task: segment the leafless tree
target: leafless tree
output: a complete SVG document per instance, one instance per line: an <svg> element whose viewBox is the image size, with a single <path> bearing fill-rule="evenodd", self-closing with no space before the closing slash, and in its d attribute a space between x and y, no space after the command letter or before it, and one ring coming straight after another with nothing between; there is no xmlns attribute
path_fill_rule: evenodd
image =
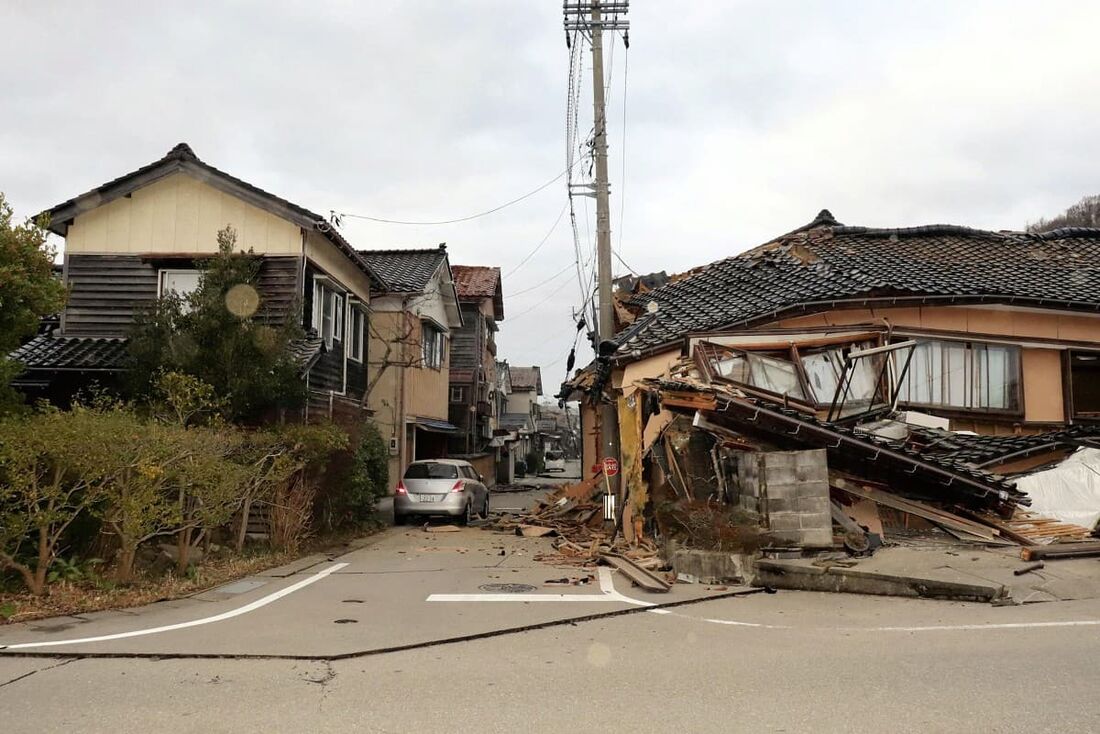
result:
<svg viewBox="0 0 1100 734"><path fill-rule="evenodd" d="M1092 195L1083 198L1068 208L1062 213L1050 219L1041 219L1036 222L1027 224L1026 231L1034 233L1047 232L1056 229L1067 227L1100 227L1100 195Z"/></svg>

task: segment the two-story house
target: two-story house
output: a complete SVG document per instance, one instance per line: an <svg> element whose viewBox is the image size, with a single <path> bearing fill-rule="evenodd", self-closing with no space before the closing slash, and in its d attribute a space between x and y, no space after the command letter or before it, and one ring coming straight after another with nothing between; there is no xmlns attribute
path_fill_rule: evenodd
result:
<svg viewBox="0 0 1100 734"><path fill-rule="evenodd" d="M310 393L306 417L321 416L355 420L365 414L362 398L366 384L368 312L372 292L386 291L387 284L323 217L200 161L188 145L181 143L160 159L49 209L49 230L65 239L62 278L69 292L57 329L32 340L10 355L26 367L17 382L28 394L62 400L93 380L108 384L126 368L127 339L136 315L170 290L184 295L199 285L200 263L218 251L218 232L230 225L237 233L237 247L260 259L258 318L274 321L299 319L309 337L292 346Z"/></svg>
<svg viewBox="0 0 1100 734"><path fill-rule="evenodd" d="M451 451L486 464L496 463L496 455L490 462L483 459L486 453L498 453L491 443L500 417L494 408L498 387L495 336L504 314L500 268L494 267L456 265L453 269L463 316L463 326L455 334L450 373L450 420L461 430L451 438ZM490 465L482 473L489 477L495 473Z"/></svg>
<svg viewBox="0 0 1100 734"><path fill-rule="evenodd" d="M363 251L359 253L387 284L387 291L375 293L371 303L372 317L369 339L370 344L368 400L376 424L390 445L390 477L400 477L410 462L419 459L440 458L448 455L448 439L460 430L448 420L449 373L454 335L464 324L454 278L445 245L428 249L400 249Z"/></svg>

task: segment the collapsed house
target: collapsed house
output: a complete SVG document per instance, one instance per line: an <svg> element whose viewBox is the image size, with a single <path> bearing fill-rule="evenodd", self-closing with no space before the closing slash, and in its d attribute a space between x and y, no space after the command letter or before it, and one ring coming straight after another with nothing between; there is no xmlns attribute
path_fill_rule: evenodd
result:
<svg viewBox="0 0 1100 734"><path fill-rule="evenodd" d="M886 535L931 527L966 542L1033 546L1087 539L1100 515L1100 484L1063 496L1075 472L1088 473L1100 448L1100 229L1069 228L1041 234L985 231L947 225L894 229L843 226L825 210L811 223L747 252L680 275L620 283L616 306L621 331L599 347L601 356L563 385L562 398L582 400L584 466L597 493L604 438L598 405L617 405L621 471L617 486L604 482L616 500L618 530L625 541L675 538L704 547L724 547L722 530L684 519L699 507L710 508L718 524L737 524L760 531L734 534L738 541L771 548L872 550ZM1036 497L1043 513L1030 511Z"/></svg>

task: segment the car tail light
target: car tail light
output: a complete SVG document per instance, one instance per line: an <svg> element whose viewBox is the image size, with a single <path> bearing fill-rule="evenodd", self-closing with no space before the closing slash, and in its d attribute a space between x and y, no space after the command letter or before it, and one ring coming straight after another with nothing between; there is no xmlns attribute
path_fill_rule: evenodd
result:
<svg viewBox="0 0 1100 734"><path fill-rule="evenodd" d="M395 493L399 495L407 495L407 491L404 485L402 480L399 480L397 484L395 489Z"/></svg>
<svg viewBox="0 0 1100 734"><path fill-rule="evenodd" d="M464 481L460 479L456 482L452 488L451 492L459 492L463 491L464 487Z"/></svg>

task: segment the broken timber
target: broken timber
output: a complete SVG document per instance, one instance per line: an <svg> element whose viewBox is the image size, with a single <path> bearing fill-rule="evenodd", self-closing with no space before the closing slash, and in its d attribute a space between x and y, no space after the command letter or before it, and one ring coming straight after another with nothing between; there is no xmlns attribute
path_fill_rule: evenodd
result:
<svg viewBox="0 0 1100 734"><path fill-rule="evenodd" d="M1021 550L1021 558L1027 562L1032 560L1092 556L1100 555L1100 542L1080 542L1076 543L1058 543L1035 547L1026 547Z"/></svg>
<svg viewBox="0 0 1100 734"><path fill-rule="evenodd" d="M656 575L627 558L615 553L605 553L600 556L601 561L621 572L635 584L648 591L663 593L670 591L671 585Z"/></svg>
<svg viewBox="0 0 1100 734"><path fill-rule="evenodd" d="M878 504L923 518L943 527L965 534L989 540L996 540L999 532L994 529L922 503L885 492L861 486L841 478L831 478L830 483L834 488L854 496L870 500Z"/></svg>

